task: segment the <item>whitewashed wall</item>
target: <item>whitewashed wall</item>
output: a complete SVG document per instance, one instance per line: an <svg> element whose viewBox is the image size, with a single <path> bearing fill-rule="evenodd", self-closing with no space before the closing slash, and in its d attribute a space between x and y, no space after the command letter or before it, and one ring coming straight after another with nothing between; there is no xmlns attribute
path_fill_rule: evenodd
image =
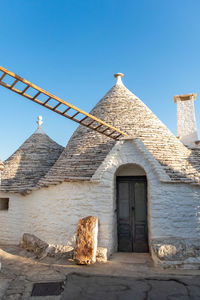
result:
<svg viewBox="0 0 200 300"><path fill-rule="evenodd" d="M162 183L160 182L170 180L163 170L139 140L130 141L128 140L124 142L118 142L94 175L91 182L71 182L45 188L33 192L29 195L25 196L14 194L9 195L1 193L0 197L10 197L10 202L9 211L0 211L0 243L18 243L24 232L29 232L50 243L57 244L73 244L78 221L82 217L93 215L99 218L99 246L108 248L109 254L117 250L116 211L115 186L115 174L120 166L127 164L138 164L145 170L148 181L148 223L150 246L152 240L156 239L175 238L190 238L200 239L200 191L199 187L183 184Z"/></svg>

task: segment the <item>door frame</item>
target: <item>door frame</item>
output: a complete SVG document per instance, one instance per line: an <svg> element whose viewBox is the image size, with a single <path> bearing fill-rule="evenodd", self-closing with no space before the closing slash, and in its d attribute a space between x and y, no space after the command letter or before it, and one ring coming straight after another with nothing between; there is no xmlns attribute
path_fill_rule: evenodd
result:
<svg viewBox="0 0 200 300"><path fill-rule="evenodd" d="M147 177L145 176L116 176L116 199L117 217L117 251L119 251L119 193L118 182L128 181L139 182L141 181L146 183L145 186L146 204L146 215L147 237L147 241L148 251L149 249L149 241L148 222L148 201L147 184ZM135 234L135 226L134 213L132 209L131 209L129 214L130 222L132 229L131 233L131 238L132 252L134 252L133 245L133 241ZM131 203L128 204L131 206ZM134 227L134 231L133 233L133 229Z"/></svg>

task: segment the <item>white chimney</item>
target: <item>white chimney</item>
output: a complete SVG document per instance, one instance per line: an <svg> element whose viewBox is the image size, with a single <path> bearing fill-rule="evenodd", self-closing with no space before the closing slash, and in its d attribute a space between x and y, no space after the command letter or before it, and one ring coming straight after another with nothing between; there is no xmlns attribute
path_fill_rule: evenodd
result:
<svg viewBox="0 0 200 300"><path fill-rule="evenodd" d="M193 94L189 94L181 95L174 96L174 103L177 103L177 136L184 145L191 147L196 147L195 141L196 143L198 139L197 134L197 129L195 116L194 103L195 98L196 100L196 95L194 92Z"/></svg>

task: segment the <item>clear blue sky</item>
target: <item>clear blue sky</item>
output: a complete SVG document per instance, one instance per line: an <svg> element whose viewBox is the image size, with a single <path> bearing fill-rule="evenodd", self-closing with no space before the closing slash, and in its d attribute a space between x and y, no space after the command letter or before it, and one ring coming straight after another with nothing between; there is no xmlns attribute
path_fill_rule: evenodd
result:
<svg viewBox="0 0 200 300"><path fill-rule="evenodd" d="M199 0L84 0L53 0L13 0L11 1L1 1L0 14L0 65L18 74L59 97L64 99L88 112L97 102L114 84L113 74L117 72L125 73L124 84L147 104L150 109L176 134L176 106L173 102L173 95L194 92L198 94L195 102L197 123L200 131L200 4ZM38 115L42 115L44 120L43 128L49 136L64 146L77 125L70 121L0 86L0 159L5 160L36 130L36 120Z"/></svg>

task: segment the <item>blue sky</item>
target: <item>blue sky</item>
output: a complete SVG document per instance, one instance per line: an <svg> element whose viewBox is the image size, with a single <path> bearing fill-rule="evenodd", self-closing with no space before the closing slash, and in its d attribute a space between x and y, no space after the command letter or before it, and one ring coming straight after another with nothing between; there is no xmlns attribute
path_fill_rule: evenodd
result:
<svg viewBox="0 0 200 300"><path fill-rule="evenodd" d="M97 102L114 84L113 74L117 72L124 73L124 84L143 101L168 127L176 135L176 106L173 102L173 95L194 92L198 93L195 105L199 136L200 136L200 23L200 0L127 0L123 1L115 0L58 0L13 0L11 1L1 1L0 18L0 65L14 72L59 97L89 112ZM5 160L36 130L36 120L38 115L42 115L44 120L43 128L49 136L62 145L66 144L77 125L70 121L0 86L0 159Z"/></svg>

